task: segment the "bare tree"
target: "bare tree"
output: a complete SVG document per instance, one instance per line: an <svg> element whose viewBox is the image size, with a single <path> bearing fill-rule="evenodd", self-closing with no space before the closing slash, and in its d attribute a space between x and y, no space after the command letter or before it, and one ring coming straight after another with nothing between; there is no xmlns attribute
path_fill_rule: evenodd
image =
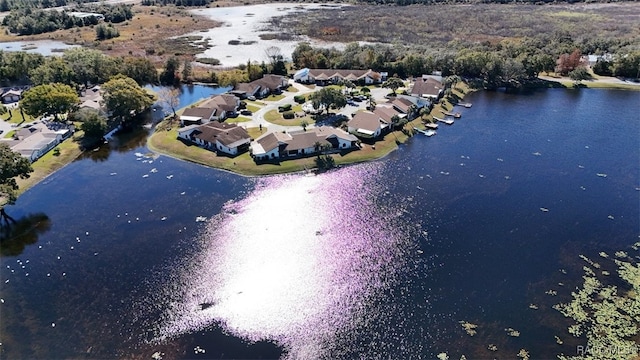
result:
<svg viewBox="0 0 640 360"><path fill-rule="evenodd" d="M176 109L180 103L180 88L164 88L159 91L158 95L160 101L163 106L172 110L173 114L172 122L177 116Z"/></svg>
<svg viewBox="0 0 640 360"><path fill-rule="evenodd" d="M272 66L276 66L275 65L277 61L282 59L283 56L280 48L276 46L271 46L266 49L265 48L265 53L267 56Z"/></svg>

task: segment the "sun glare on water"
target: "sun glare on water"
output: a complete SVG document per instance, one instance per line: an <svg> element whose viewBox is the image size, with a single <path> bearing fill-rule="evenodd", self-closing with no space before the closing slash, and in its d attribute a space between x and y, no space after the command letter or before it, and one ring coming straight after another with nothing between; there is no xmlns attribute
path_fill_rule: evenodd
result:
<svg viewBox="0 0 640 360"><path fill-rule="evenodd" d="M387 212L375 201L376 191L367 180L372 174L349 168L319 176L281 176L257 180L256 188L243 200L227 205L221 215L211 220L202 238L203 250L182 275L181 298L170 312L162 338L202 329L212 324L218 324L231 333L251 341L272 340L284 347L292 358L322 356L326 346L338 332L349 330L358 317L358 313L374 295L394 281L388 265L399 264L398 231L390 227Z"/></svg>

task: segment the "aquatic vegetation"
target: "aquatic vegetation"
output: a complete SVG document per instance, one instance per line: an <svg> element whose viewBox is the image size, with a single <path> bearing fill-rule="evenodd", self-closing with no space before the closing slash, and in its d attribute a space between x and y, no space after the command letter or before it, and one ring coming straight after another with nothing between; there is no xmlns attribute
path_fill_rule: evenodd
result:
<svg viewBox="0 0 640 360"><path fill-rule="evenodd" d="M520 350L517 355L520 358L524 360L526 360L530 359L530 355L529 352L524 349L520 349Z"/></svg>
<svg viewBox="0 0 640 360"><path fill-rule="evenodd" d="M599 255L604 258L608 258L610 256L604 252L600 252Z"/></svg>
<svg viewBox="0 0 640 360"><path fill-rule="evenodd" d="M506 334L513 337L518 337L520 336L520 332L512 328L508 328L504 330L508 333Z"/></svg>
<svg viewBox="0 0 640 360"><path fill-rule="evenodd" d="M473 336L478 332L475 329L479 326L465 321L459 321L459 322L462 326L468 335Z"/></svg>
<svg viewBox="0 0 640 360"><path fill-rule="evenodd" d="M448 357L447 353L443 352L437 355L437 358L440 360L449 360L449 355Z"/></svg>
<svg viewBox="0 0 640 360"><path fill-rule="evenodd" d="M615 251L615 256L619 258L624 258L628 257L628 254L624 251L617 251L616 253Z"/></svg>
<svg viewBox="0 0 640 360"><path fill-rule="evenodd" d="M552 296L556 296L557 295L557 291L553 290L549 290L544 293Z"/></svg>
<svg viewBox="0 0 640 360"><path fill-rule="evenodd" d="M538 310L539 308L538 306L534 304L531 304L530 303L529 308L534 310Z"/></svg>
<svg viewBox="0 0 640 360"><path fill-rule="evenodd" d="M492 351L494 352L498 350L496 345L494 344L489 344L488 346L488 350Z"/></svg>
<svg viewBox="0 0 640 360"><path fill-rule="evenodd" d="M562 345L564 343L558 336L554 336L557 344Z"/></svg>
<svg viewBox="0 0 640 360"><path fill-rule="evenodd" d="M624 288L601 282L591 268L585 266L584 284L578 290L571 293L573 300L568 303L557 304L553 308L561 312L564 316L572 319L575 323L569 326L568 332L576 337L585 337L587 342L584 352L574 356L559 355L560 359L568 360L597 359L630 359L638 356L638 346L634 340L640 332L640 276L640 264L629 261L613 259L619 276L624 282ZM626 252L618 251L615 255L620 258L629 256ZM587 258L581 255L582 260L590 262ZM559 340L556 336L556 341L560 344Z"/></svg>

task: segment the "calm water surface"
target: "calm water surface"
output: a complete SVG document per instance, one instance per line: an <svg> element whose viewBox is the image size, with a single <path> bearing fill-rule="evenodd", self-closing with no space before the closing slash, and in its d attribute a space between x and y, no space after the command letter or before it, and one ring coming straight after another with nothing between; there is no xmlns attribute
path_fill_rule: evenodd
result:
<svg viewBox="0 0 640 360"><path fill-rule="evenodd" d="M442 126L434 138L417 137L382 161L345 167L319 176L289 175L250 179L147 153L143 134L129 136L125 143L76 161L23 195L7 212L34 231L2 244L0 354L7 358L147 358L159 350L167 358L433 358L442 351L454 358L512 358L523 347L535 358L553 358L558 353L573 354L579 341L566 335L566 321L550 306L568 299L583 270L579 253L597 259L599 251L629 250L640 234L640 120L638 116L639 92L584 90L548 90L525 94L482 92L469 97L473 104L451 128ZM462 319L479 325L477 335L469 338L459 324ZM511 327L521 332L521 337L508 337L504 329ZM554 334L566 340L563 346L555 344ZM486 348L493 343L500 349L495 354ZM612 270L610 262L602 261L603 268ZM555 289L557 296L544 294Z"/></svg>

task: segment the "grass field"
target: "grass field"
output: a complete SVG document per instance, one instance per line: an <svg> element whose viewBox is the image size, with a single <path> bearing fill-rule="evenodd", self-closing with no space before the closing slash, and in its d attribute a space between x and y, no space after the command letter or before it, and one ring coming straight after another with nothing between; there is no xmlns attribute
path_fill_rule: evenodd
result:
<svg viewBox="0 0 640 360"><path fill-rule="evenodd" d="M4 114L0 116L0 120L8 121L10 123L15 124L19 124L23 122L30 122L36 119L33 118L33 117L25 113L21 113L18 107L15 109L11 109L11 119L10 117L9 119L10 115L8 111Z"/></svg>

